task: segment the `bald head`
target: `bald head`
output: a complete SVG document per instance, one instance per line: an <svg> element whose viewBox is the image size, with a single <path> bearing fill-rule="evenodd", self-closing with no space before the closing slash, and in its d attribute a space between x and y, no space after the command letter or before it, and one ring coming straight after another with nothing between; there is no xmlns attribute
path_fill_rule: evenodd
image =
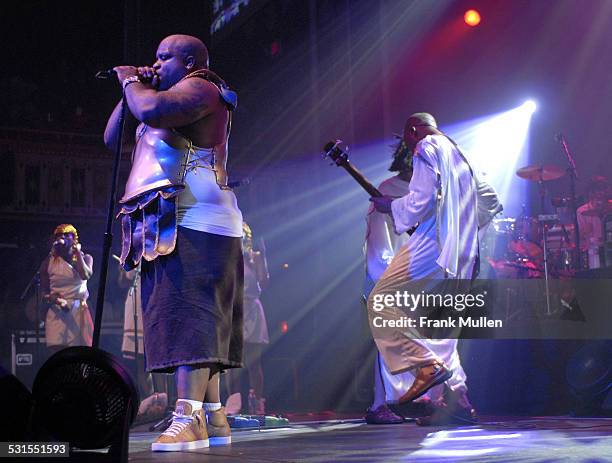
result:
<svg viewBox="0 0 612 463"><path fill-rule="evenodd" d="M186 64L190 64L193 70L208 68L209 60L208 50L204 43L199 39L193 36L181 34L175 34L167 37L162 40L160 46L164 45L174 52L177 56L181 56Z"/></svg>
<svg viewBox="0 0 612 463"><path fill-rule="evenodd" d="M404 130L404 141L409 148L413 149L420 140L426 136L432 134L437 134L441 133L437 128L437 123L435 119L431 114L423 112L413 114L407 119Z"/></svg>
<svg viewBox="0 0 612 463"><path fill-rule="evenodd" d="M195 71L208 68L208 52L206 47L202 41L195 37L187 35L178 34L166 37L160 43L157 50L157 60L153 66L159 78L158 90L167 90L187 75Z"/></svg>

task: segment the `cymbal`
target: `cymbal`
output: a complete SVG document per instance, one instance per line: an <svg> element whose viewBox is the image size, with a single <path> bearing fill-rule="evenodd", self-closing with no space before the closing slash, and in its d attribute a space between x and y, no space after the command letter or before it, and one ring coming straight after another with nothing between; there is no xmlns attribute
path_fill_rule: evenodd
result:
<svg viewBox="0 0 612 463"><path fill-rule="evenodd" d="M521 178L532 181L548 181L557 179L563 177L566 173L564 169L552 164L546 165L532 165L523 167L517 170L516 174Z"/></svg>

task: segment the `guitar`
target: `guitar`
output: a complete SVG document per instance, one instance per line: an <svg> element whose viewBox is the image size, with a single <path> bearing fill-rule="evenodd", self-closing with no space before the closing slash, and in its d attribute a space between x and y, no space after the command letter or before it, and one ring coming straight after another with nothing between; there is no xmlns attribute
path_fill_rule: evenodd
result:
<svg viewBox="0 0 612 463"><path fill-rule="evenodd" d="M348 153L343 150L340 146L341 140L336 140L335 142L331 141L324 146L324 152L323 157L324 159L329 158L336 164L336 166L344 168L359 184L371 197L382 197L383 195L372 183L368 181L364 175L354 166L351 163L348 159Z"/></svg>
<svg viewBox="0 0 612 463"><path fill-rule="evenodd" d="M380 197L385 196L348 160L348 153L339 146L343 141L339 140L331 141L324 146L323 151L324 149L323 159L329 158L334 162L336 166L344 168L371 197ZM412 235L419 224L407 231L408 235Z"/></svg>

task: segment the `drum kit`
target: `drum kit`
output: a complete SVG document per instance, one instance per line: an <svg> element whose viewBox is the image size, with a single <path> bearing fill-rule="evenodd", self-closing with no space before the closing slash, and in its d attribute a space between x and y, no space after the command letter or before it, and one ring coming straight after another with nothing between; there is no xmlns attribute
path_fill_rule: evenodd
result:
<svg viewBox="0 0 612 463"><path fill-rule="evenodd" d="M575 160L563 135L558 133L555 138L559 143L568 162L565 169L553 164L529 165L516 170L516 175L529 182L536 182L539 188L540 204L538 215L531 216L523 212L523 216L494 219L481 241L481 261L490 263L489 278L508 279L541 279L546 308L545 316L553 316L551 301L551 279L564 280L563 284L571 284L574 278L587 278L600 277L600 267L612 267L612 191L606 177L594 177L590 179L588 205L577 208L585 200L577 198L576 185L578 178ZM550 203L556 212L550 214L546 207L547 190L548 182L569 176L569 193L567 197L553 198ZM508 316L515 316L517 312L516 294L510 291L508 301ZM580 230L579 217L581 223L592 222L584 229ZM555 282L552 286L556 287L560 284ZM588 250L584 252L585 242Z"/></svg>
<svg viewBox="0 0 612 463"><path fill-rule="evenodd" d="M546 182L559 179L566 175L567 171L555 165L530 165L517 170L516 175L525 180L539 183L540 188L541 204L541 214L534 216L527 215L494 219L482 242L482 254L494 270L496 278L508 279L525 278L570 278L575 276L577 272L603 266L601 260L597 263L589 257L588 252L582 252L577 249L576 220L571 223L564 216L563 211L574 202L571 198L554 198L551 205L556 208L557 214L544 214L544 204ZM612 213L612 199L607 199L601 207L589 209L580 213L584 216L604 218Z"/></svg>

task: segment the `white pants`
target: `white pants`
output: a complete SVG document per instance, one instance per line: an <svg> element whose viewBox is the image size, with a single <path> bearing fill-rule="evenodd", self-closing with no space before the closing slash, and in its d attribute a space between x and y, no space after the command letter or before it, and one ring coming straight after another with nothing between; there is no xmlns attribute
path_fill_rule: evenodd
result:
<svg viewBox="0 0 612 463"><path fill-rule="evenodd" d="M394 320L399 321L407 314L400 308L385 305L381 311L374 310L374 296L378 294L391 294L397 291L407 291L417 294L432 288L444 280L444 274L434 262L431 266L432 270L423 277L413 280L407 270L410 266L408 248L403 248L395 257L370 294L368 300L368 314L373 336L383 361L381 363L381 372L386 391L387 401L391 402L396 401L407 391L414 379L411 370L435 360L442 362L453 371L453 376L445 383L453 390L465 387L466 376L461 364L457 349L457 339L433 339L423 338L416 328L374 328L373 321L376 316L388 321Z"/></svg>

